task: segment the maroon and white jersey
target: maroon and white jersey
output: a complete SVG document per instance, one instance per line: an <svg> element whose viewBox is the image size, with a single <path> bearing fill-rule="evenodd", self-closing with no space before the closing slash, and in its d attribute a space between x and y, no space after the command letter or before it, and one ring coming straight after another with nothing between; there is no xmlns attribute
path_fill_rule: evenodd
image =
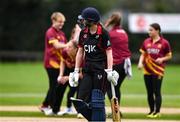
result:
<svg viewBox="0 0 180 122"><path fill-rule="evenodd" d="M60 67L60 63L62 56L62 50L60 49L55 49L53 45L53 43L57 41L64 44L68 41L67 40L64 33L60 30L59 31L54 28L55 27L50 27L47 31L45 37L45 47L44 62L44 66L47 68L58 68Z"/></svg>
<svg viewBox="0 0 180 122"><path fill-rule="evenodd" d="M159 58L163 57L167 55L171 55L172 54L171 49L171 48L168 41L165 39L161 37L160 40L159 40L155 43L152 42L154 41L150 38L145 39L145 40L142 45L140 49L140 52L144 54L145 58L144 59L144 72L145 74L149 74L163 76L164 72L165 64L167 62L164 62L161 64L156 63L155 61L158 57Z"/></svg>
<svg viewBox="0 0 180 122"><path fill-rule="evenodd" d="M113 63L114 65L117 64L123 63L124 59L131 56L131 53L128 47L128 36L126 32L124 31L126 30L124 30L118 26L114 26L116 27L112 28L109 32L111 44L113 57Z"/></svg>

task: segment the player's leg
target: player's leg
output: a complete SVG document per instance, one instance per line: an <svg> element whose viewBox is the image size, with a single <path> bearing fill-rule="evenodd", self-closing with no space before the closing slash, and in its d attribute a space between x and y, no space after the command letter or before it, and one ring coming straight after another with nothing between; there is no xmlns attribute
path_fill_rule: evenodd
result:
<svg viewBox="0 0 180 122"><path fill-rule="evenodd" d="M46 96L43 102L44 107L45 106L49 106L49 104L52 108L53 99L53 96L55 87L57 84L57 82L56 81L59 73L59 69L50 68L46 68L47 74L48 74L49 84L49 88Z"/></svg>
<svg viewBox="0 0 180 122"><path fill-rule="evenodd" d="M58 84L55 89L54 99L53 104L53 112L56 113L60 111L60 109L64 95L66 88L68 84L67 82L66 84L62 85L64 84Z"/></svg>
<svg viewBox="0 0 180 122"><path fill-rule="evenodd" d="M42 104L42 106L47 107L49 106L49 101L50 97L49 99L50 95L50 90L51 84L50 80L51 82L49 75L49 73L47 72L51 72L47 70L51 70L47 68L46 67L46 71L48 76L48 80L49 88L47 92L46 96Z"/></svg>
<svg viewBox="0 0 180 122"><path fill-rule="evenodd" d="M69 99L75 95L77 89L78 88L69 86L69 90L67 94L67 110L65 112L68 114L74 114L73 110L72 109L72 101Z"/></svg>
<svg viewBox="0 0 180 122"><path fill-rule="evenodd" d="M116 96L118 99L118 100L120 106L121 96L121 91L120 86L121 88L122 83L124 80L126 76L124 68L124 63L116 65L113 66L113 70L116 70L118 72L119 76L118 83L116 87L115 85L115 90ZM109 95L111 100L112 97L111 86L109 91L108 89L108 97ZM110 82L109 85L110 87Z"/></svg>
<svg viewBox="0 0 180 122"><path fill-rule="evenodd" d="M105 90L106 90L105 88L107 80L105 80L105 74L104 70L96 70L94 74L93 81L92 80L93 84L93 88L91 98L92 115L92 121L105 121L106 119L105 108L105 104L104 99L105 101Z"/></svg>
<svg viewBox="0 0 180 122"><path fill-rule="evenodd" d="M105 104L104 100L105 100L104 94L101 90L97 89L93 89L91 99L92 114L91 122L92 121L104 121L106 120L105 111Z"/></svg>
<svg viewBox="0 0 180 122"><path fill-rule="evenodd" d="M69 89L68 93L67 94L67 104L66 102L67 107L65 111L61 112L62 116L64 114L75 114L75 112L73 112L72 105L72 101L69 99L74 96L77 90L77 88L76 87L72 87L69 85L69 81L67 81L67 82ZM64 76L68 76L70 73L74 71L74 68L68 68L66 67L64 72Z"/></svg>
<svg viewBox="0 0 180 122"><path fill-rule="evenodd" d="M151 115L154 111L154 105L155 103L153 93L153 86L152 79L152 75L144 75L144 79L147 93L147 97L148 103L150 110L149 115Z"/></svg>
<svg viewBox="0 0 180 122"><path fill-rule="evenodd" d="M78 94L77 98L79 99L73 99L72 101L78 113L80 113L89 121L91 121L91 107L90 109L89 104L91 97L90 99L91 95L92 83L91 76L89 74L85 73L84 74L83 79L81 81L78 88Z"/></svg>
<svg viewBox="0 0 180 122"><path fill-rule="evenodd" d="M156 108L155 106L156 109L154 114L159 113L160 113L160 110L162 102L161 89L162 81L163 77L159 76L154 76L153 78L154 86L155 100L155 104Z"/></svg>

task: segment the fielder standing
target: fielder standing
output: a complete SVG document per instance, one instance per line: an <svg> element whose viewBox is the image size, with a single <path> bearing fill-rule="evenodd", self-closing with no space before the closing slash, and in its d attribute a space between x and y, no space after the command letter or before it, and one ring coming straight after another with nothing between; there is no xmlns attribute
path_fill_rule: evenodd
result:
<svg viewBox="0 0 180 122"><path fill-rule="evenodd" d="M61 58L61 54L62 48L66 47L66 38L64 32L61 30L63 26L65 21L65 17L62 13L58 12L54 12L51 16L51 18L52 26L46 31L45 40L45 44L44 61L44 66L47 72L49 80L49 88L46 97L43 102L41 107L40 108L43 112L53 107L53 100L55 96L55 88L57 85L57 80L59 73L60 62Z"/></svg>
<svg viewBox="0 0 180 122"><path fill-rule="evenodd" d="M121 85L124 80L126 76L131 77L132 75L131 67L131 63L130 59L131 53L128 46L128 36L124 29L122 29L121 25L120 27L121 23L121 16L120 12L113 12L111 16L109 17L105 23L105 27L110 29L109 33L110 37L112 50L113 58L113 69L117 71L119 73L119 77L117 85L115 86L115 90L116 96L118 99L119 104L120 106L121 93L120 89ZM109 99L113 98L112 97L111 86L109 83L108 87L109 85L107 92Z"/></svg>
<svg viewBox="0 0 180 122"><path fill-rule="evenodd" d="M158 23L154 23L150 25L149 30L149 38L145 39L140 49L141 54L138 65L138 69L144 68L144 79L147 92L147 97L150 110L150 111L147 116L148 117L153 118L160 117L160 111L162 100L161 91L161 87L164 74L165 66L166 62L172 58L172 54L171 49L169 43L166 39L161 36L161 29L159 24Z"/></svg>

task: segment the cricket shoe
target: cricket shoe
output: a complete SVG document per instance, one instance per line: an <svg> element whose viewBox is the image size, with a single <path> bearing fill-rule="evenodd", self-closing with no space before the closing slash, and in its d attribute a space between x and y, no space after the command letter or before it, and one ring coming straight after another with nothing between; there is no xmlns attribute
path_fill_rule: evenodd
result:
<svg viewBox="0 0 180 122"><path fill-rule="evenodd" d="M44 114L47 116L53 116L57 114L53 112L52 109L48 109L50 110L44 111Z"/></svg>
<svg viewBox="0 0 180 122"><path fill-rule="evenodd" d="M77 114L77 112L73 111L72 107L69 107L68 109L67 107L64 114L73 115Z"/></svg>
<svg viewBox="0 0 180 122"><path fill-rule="evenodd" d="M156 118L161 117L161 114L160 113L156 113L155 111L155 113L151 112L146 116L149 118Z"/></svg>
<svg viewBox="0 0 180 122"><path fill-rule="evenodd" d="M49 110L52 109L48 106L45 106L43 105L37 108L41 109L39 110L44 113L44 112Z"/></svg>
<svg viewBox="0 0 180 122"><path fill-rule="evenodd" d="M65 115L65 111L59 111L58 113L57 111L57 116L61 116Z"/></svg>
<svg viewBox="0 0 180 122"><path fill-rule="evenodd" d="M152 118L153 114L153 110L152 112L150 112L146 115L147 116L145 117Z"/></svg>
<svg viewBox="0 0 180 122"><path fill-rule="evenodd" d="M161 114L159 112L155 112L155 114L154 112L152 118L157 118L161 117Z"/></svg>

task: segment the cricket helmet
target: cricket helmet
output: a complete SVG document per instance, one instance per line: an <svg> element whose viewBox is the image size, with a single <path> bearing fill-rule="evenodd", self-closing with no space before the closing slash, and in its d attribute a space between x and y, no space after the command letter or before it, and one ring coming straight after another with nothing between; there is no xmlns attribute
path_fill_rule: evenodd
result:
<svg viewBox="0 0 180 122"><path fill-rule="evenodd" d="M92 7L88 7L86 8L82 11L81 15L85 20L95 22L95 23L100 21L100 14L97 9L96 9Z"/></svg>

